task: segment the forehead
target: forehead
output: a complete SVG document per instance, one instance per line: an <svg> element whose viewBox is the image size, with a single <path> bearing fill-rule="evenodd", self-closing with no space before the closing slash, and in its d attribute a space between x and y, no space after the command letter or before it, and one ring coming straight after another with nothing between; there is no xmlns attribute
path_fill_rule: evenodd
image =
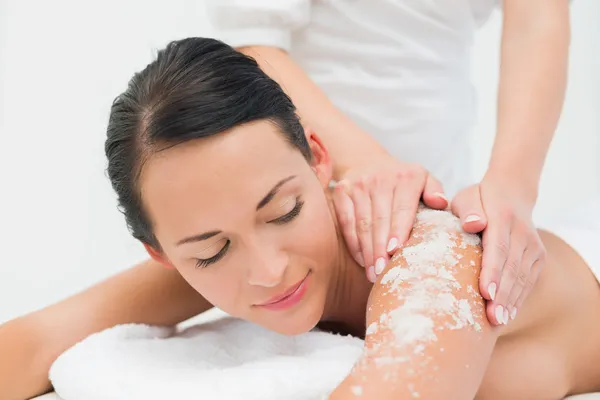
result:
<svg viewBox="0 0 600 400"><path fill-rule="evenodd" d="M176 189L179 184L190 184L200 181L208 184L216 178L231 178L251 171L260 173L277 172L273 168L275 163L279 168L291 167L300 161L305 164L304 160L300 152L287 142L277 126L267 121L259 121L243 125L226 132L209 137L186 142L159 152L150 158L143 168L140 184L146 193L152 192L156 189L163 190L167 188ZM229 183L235 184L245 182L237 180Z"/></svg>
<svg viewBox="0 0 600 400"><path fill-rule="evenodd" d="M277 126L266 121L258 121L234 128L230 131L207 138L187 142L152 155L144 166L140 178L140 186L143 203L155 224L155 229L168 218L170 222L176 220L184 221L190 219L192 213L215 214L220 210L230 213L232 201L238 204L258 201L282 178L291 175L298 175L302 169L309 168L301 153L287 142Z"/></svg>

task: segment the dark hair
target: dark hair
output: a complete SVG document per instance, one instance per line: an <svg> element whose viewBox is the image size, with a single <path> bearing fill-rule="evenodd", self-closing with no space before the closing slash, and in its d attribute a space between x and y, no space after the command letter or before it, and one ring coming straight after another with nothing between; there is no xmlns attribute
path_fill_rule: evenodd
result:
<svg viewBox="0 0 600 400"><path fill-rule="evenodd" d="M108 159L107 171L113 188L118 196L119 208L124 215L131 234L137 239L159 250L160 246L152 230L152 223L144 209L138 183L143 164L152 154L187 141L212 136L245 123L258 120L267 120L277 125L289 143L298 148L308 161L311 157L311 152L292 101L275 81L269 78L259 67L256 61L217 40L205 38L188 38L169 43L143 71L136 73L129 82L127 90L117 97L112 104L105 143L105 152Z"/></svg>

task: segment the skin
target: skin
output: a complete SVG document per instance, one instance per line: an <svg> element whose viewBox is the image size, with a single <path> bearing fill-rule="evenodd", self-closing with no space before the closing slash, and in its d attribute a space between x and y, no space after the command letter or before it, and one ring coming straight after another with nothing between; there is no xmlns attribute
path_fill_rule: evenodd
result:
<svg viewBox="0 0 600 400"><path fill-rule="evenodd" d="M545 160L559 120L566 91L570 37L569 0L505 0L502 4L503 15L497 107L497 121L496 134L488 168L480 184L461 190L452 201L452 211L463 220L465 231L484 233L484 257L480 282L480 289L485 298L490 300L488 310L503 309L505 315L515 316L538 278L546 263L546 251L532 220L532 213L537 200L540 180Z"/></svg>
<svg viewBox="0 0 600 400"><path fill-rule="evenodd" d="M589 365L589 354L600 355L600 325L588 317L600 309L600 290L590 271L570 248L550 234L542 233L552 254L549 268L544 271L529 303L523 306L521 315L509 325L499 328L491 326L486 317L485 302L478 289L482 245L465 243L460 226L445 228L447 233L458 236L453 253L460 260L457 267L442 259L435 261L436 268L446 268L460 286L451 290L456 297L467 300L480 329L469 326L457 329L442 329L454 314L450 311L429 315L437 332L437 340L422 343L421 355L415 355L416 343L401 343L390 330L383 329L363 335L367 325L380 320L382 315L402 308L406 302L420 295L434 300L444 287L417 294L413 291L425 275L404 281L395 292L380 277L372 287L362 277L362 268L355 262L339 234L328 186L331 175L331 161L323 144L314 133L307 133L314 157L310 164L277 133L275 125L262 121L234 128L225 134L172 147L149 160L140 176L143 201L154 224L161 249L147 247L152 257L171 268L176 268L187 282L211 303L231 314L284 334L298 334L319 326L365 336L365 353L352 372L331 395L332 399L355 399L354 389L360 385L363 399L389 398L412 399L415 392L425 399L436 399L443 395L458 399L531 399L558 398L567 394L596 390L600 369ZM274 311L257 306L309 275L306 295L300 303L285 311ZM406 246L418 245L427 242L426 234L437 227L418 221ZM287 224L279 225L273 222L292 211L299 198L304 204L298 216ZM213 257L225 248L228 240L230 246L220 260L201 269L196 262ZM277 183L292 176L259 211L257 207ZM182 239L216 231L209 239L177 245ZM385 268L383 274L395 267L408 268L407 261L400 255ZM392 354L394 361L378 366L378 359ZM583 331L590 339L574 345Z"/></svg>
<svg viewBox="0 0 600 400"><path fill-rule="evenodd" d="M140 178L142 198L161 246L160 250L146 246L151 256L169 268L175 268L188 283L211 303L230 314L256 323L283 334L295 334L311 330L321 320L346 320L346 316L363 313L365 303L360 307L353 299L364 298L371 284L365 280L361 270L349 254L338 232L332 205L324 193L331 178L331 160L317 137L311 142L315 159L311 166L296 149L284 142L272 123L258 122L233 129L228 133L170 148L149 159L145 165ZM310 273L307 297L308 305L292 312L278 314L258 306L305 278ZM300 216L286 224L277 223L277 219L289 214L302 201ZM206 260L216 256L227 244L231 243L224 256L212 265L198 267L198 260ZM178 245L183 239L214 231L221 232L209 238ZM281 180L285 181L268 203L258 210L258 206ZM348 292L346 288L358 289L364 295ZM341 303L342 299L351 300L350 307ZM233 181L242 183L238 185L223 185ZM245 180L241 174L254 177Z"/></svg>
<svg viewBox="0 0 600 400"><path fill-rule="evenodd" d="M460 191L452 201L452 210L461 220L467 232L485 232L485 245L480 290L485 299L490 300L488 316L491 323L498 326L504 323L496 318L495 310L501 306L507 315L515 315L529 294L545 264L546 252L532 221L532 211L536 202L542 168L560 116L565 94L570 37L569 0L504 0L502 4L503 19L498 94L498 122L491 160L484 178L476 185ZM319 132L333 159L333 178L341 184L333 199L343 235L354 259L364 267L369 280L373 281L396 249L408 239L417 207L421 200L430 207L443 210L448 204L441 184L421 167L396 160L369 135L336 107L287 53L274 47L251 46L238 49L255 58L266 73L280 84L296 104L304 124Z"/></svg>
<svg viewBox="0 0 600 400"><path fill-rule="evenodd" d="M60 354L89 335L120 324L136 323L171 326L190 318L212 307L201 295L188 285L177 271L165 269L154 260L147 260L63 300L0 325L0 398L8 400L19 400L32 398L52 390L48 377L49 368Z"/></svg>
<svg viewBox="0 0 600 400"><path fill-rule="evenodd" d="M331 174L331 162L326 148L314 133L307 133L315 159L309 164L267 122L257 122L213 138L185 144L160 153L147 163L142 177L144 200L151 211L163 249L147 248L156 261L145 262L58 303L0 326L0 396L7 400L29 398L51 389L47 377L51 363L66 349L91 334L118 324L133 322L160 325L173 325L217 305L229 312L286 334L305 332L320 321L321 328L363 336L366 325L378 320L381 314L403 306L414 282L408 282L392 297L380 278L373 286L364 279L363 271L343 245L326 182ZM540 230L544 245L548 250L548 265L516 319L502 328L492 328L481 315L485 300L466 292L483 331L456 330L438 334L438 342L424 347L423 354L433 356L438 368L422 369L417 377L409 373L422 365L418 361L387 364L386 370L408 385L390 385L379 368L366 368L378 354L368 350L378 347L401 356L414 354L414 348L398 346L380 331L365 335L366 353L331 398L355 398L352 389L358 382L365 393L362 398L409 398L408 380L423 398L441 398L434 390L444 390L444 398L472 398L476 390L476 399L556 399L567 395L600 390L600 369L591 360L600 359L600 321L594 317L600 308L600 292L598 282L578 255L558 238ZM204 269L196 269L193 258L213 256L218 250L205 243L174 246L181 238L219 228L236 243L229 248L236 251ZM305 272L311 269L311 281L305 299L285 314L252 307L293 284ZM453 275L463 288L477 290L482 249L475 247L461 249L464 260L476 262L476 268L455 269ZM285 226L267 223L289 211L289 199L301 194L306 204L297 218ZM259 213L255 207L277 181L296 174L295 182L289 181ZM416 225L408 245L420 244L419 235L432 227ZM387 267L382 276L396 266L407 266L400 256ZM435 326L443 326L444 315L434 319ZM440 357L440 345L451 357ZM242 258L234 265L227 257ZM222 245L222 239L213 237L216 246ZM444 383L435 387L428 378ZM456 297L466 296L459 290Z"/></svg>
<svg viewBox="0 0 600 400"><path fill-rule="evenodd" d="M528 220L531 203L537 196L538 175L560 112L564 95L569 37L568 9L564 0L548 1L505 0L499 93L498 132L490 172L475 190L464 191L452 201L453 211L460 216L466 231L479 231L496 220L499 227L506 226L505 217L510 216L511 227ZM47 375L51 363L66 349L91 334L120 323L136 322L161 325L176 324L211 307L176 271L163 269L156 260L148 260L55 304L0 325L0 397L7 400L29 398L51 390ZM267 74L280 83L296 104L304 123L318 131L333 160L333 177L377 197L386 190L390 199L396 188L412 190L398 190L401 200L393 208L376 205L371 220L355 213L357 196L332 196L341 230L352 247L352 255L358 259L361 239L366 247L373 236L373 262L361 262L366 269L379 257L389 258L384 237L397 238L400 244L408 237L421 190L425 203L432 208L446 208L447 202L436 193L443 193L440 185L418 166L405 164L394 159L364 131L338 110L286 53L276 48L253 46L239 50L256 59ZM517 281L533 283L536 275L509 269L496 303L512 307L512 301L502 301L513 288L524 291L513 308L519 308L519 316L507 326L507 330L524 320L536 321L536 308L556 303L555 290L568 282L573 287L587 285L588 290L569 293L571 304L562 306L585 317L596 310L588 270L582 262L564 243L525 224L523 231L536 234L547 249L548 270L561 270L562 282L555 278L555 289L535 289L545 294L526 302L533 311L526 313L520 304L528 293ZM503 346L506 356L493 358L488 368L497 388L502 388L509 381L539 378L536 382L542 385L545 374L530 375L539 365L529 365L521 360L525 350L538 349L537 356L544 354L535 334L529 340L515 340ZM504 263L484 263L479 289L486 300L491 298L487 285L506 270ZM575 379L574 393L591 385L587 366L569 365L565 369L581 378ZM591 346L571 331L568 348L582 360ZM596 326L577 320L572 322L584 332L595 332ZM338 290L340 299L354 299L348 295L350 289L347 285ZM488 316L491 323L496 324L493 302L488 302ZM481 216L479 221L467 222L466 218L474 214ZM512 244L495 241L499 249L505 249ZM356 232L361 226L366 228L360 240ZM351 320L362 318L354 314L341 316ZM519 359L511 364L511 354L519 354ZM540 280L545 281L546 272L541 272ZM501 178L511 176L509 183Z"/></svg>

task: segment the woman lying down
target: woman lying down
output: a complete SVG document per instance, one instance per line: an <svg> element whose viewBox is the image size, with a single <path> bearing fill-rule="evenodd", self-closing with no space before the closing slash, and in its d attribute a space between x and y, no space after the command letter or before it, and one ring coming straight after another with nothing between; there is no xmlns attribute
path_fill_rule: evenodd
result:
<svg viewBox="0 0 600 400"><path fill-rule="evenodd" d="M81 294L77 301L51 307L28 317L29 324L64 324L69 311L119 299L122 305L137 304L119 321L112 318L120 304L113 304L78 333L103 329L116 322L151 321L141 308L163 315L162 324L216 306L230 314L291 336L317 327L331 331L365 337L364 354L346 378L332 391L330 399L558 399L570 394L600 390L600 314L600 286L592 270L599 271L600 220L593 231L575 230L581 237L560 237L546 230L539 233L547 250L547 265L527 301L507 324L492 328L486 317L486 305L477 288L482 249L479 237L462 232L459 221L449 212L420 208L410 240L396 254L374 285L364 278L364 268L356 264L344 245L328 190L333 168L327 151L315 132L304 132L289 98L252 60L215 40L196 38L171 43L145 70L135 75L126 90L113 103L106 145L109 175L133 235L143 243L154 260L176 271L198 293L166 308L162 300L191 292L182 285L152 292L154 303L128 287L157 278L132 272L109 292L97 288ZM51 351L43 352L46 365L77 338L62 339L57 332ZM579 245L580 254L564 241ZM508 320L500 308L500 319Z"/></svg>

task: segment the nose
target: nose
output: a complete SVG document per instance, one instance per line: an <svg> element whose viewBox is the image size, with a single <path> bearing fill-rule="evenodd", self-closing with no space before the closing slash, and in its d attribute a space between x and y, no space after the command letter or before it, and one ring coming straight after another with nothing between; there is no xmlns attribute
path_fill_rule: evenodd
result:
<svg viewBox="0 0 600 400"><path fill-rule="evenodd" d="M288 257L286 253L280 250L263 246L254 246L249 253L249 258L247 266L248 270L248 283L253 286L274 287L281 285L285 271L288 264Z"/></svg>

